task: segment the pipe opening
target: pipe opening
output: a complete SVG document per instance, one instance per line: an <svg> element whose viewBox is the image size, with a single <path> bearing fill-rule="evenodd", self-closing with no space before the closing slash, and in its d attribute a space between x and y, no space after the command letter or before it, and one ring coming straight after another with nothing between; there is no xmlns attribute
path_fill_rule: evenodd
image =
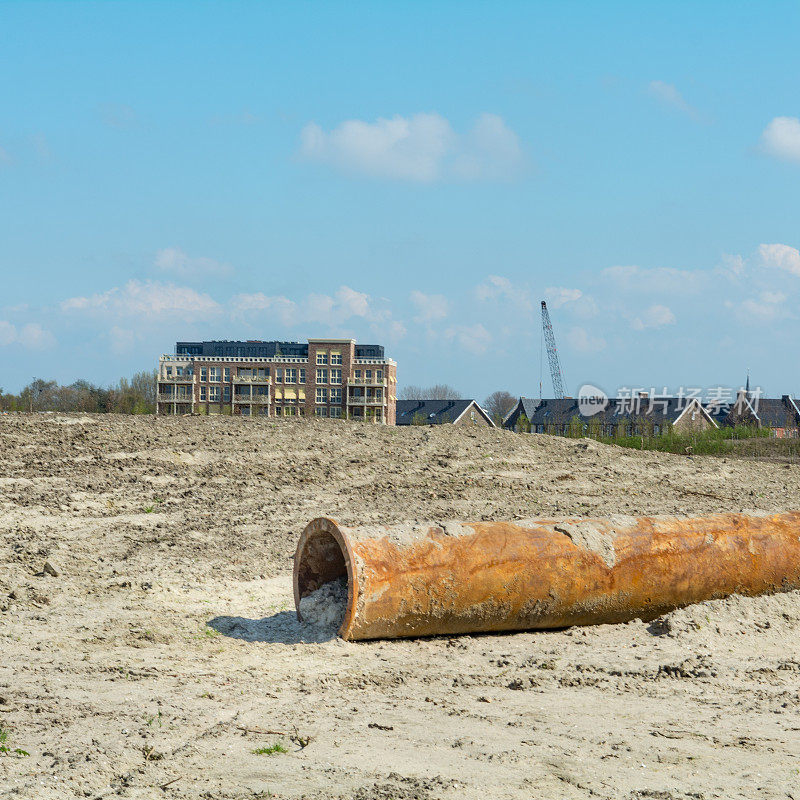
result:
<svg viewBox="0 0 800 800"><path fill-rule="evenodd" d="M298 570L296 582L298 593L300 599L309 595L324 585L342 577L346 580L348 576L344 553L337 540L331 533L320 531L310 533L297 555L298 561Z"/></svg>
<svg viewBox="0 0 800 800"><path fill-rule="evenodd" d="M353 592L347 544L336 526L330 519L320 518L309 524L303 534L295 556L294 579L295 601L298 619L304 623L327 629L342 629Z"/></svg>

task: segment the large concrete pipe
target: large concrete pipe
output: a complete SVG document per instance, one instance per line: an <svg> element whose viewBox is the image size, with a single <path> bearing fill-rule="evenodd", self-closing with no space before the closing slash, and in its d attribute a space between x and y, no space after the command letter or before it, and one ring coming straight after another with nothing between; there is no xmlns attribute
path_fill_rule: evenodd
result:
<svg viewBox="0 0 800 800"><path fill-rule="evenodd" d="M313 520L301 534L294 561L294 595L300 619L300 600L328 581L347 576L349 601L339 635L349 640L551 628L654 618L674 608L735 593L750 595L800 588L800 512L763 515L724 514L695 518L662 516L634 518L531 520L512 522L445 523L440 525L347 528L326 517Z"/></svg>

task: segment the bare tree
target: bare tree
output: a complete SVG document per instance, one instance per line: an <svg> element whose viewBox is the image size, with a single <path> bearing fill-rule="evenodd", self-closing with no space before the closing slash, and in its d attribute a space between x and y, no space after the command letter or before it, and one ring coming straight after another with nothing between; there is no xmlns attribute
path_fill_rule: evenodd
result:
<svg viewBox="0 0 800 800"><path fill-rule="evenodd" d="M436 384L427 389L427 397L423 399L446 400L462 399L461 393L453 387L447 384Z"/></svg>
<svg viewBox="0 0 800 800"><path fill-rule="evenodd" d="M497 425L502 424L502 421L515 406L517 402L516 398L506 391L495 391L486 398L484 402L484 407L490 416Z"/></svg>
<svg viewBox="0 0 800 800"><path fill-rule="evenodd" d="M403 388L400 393L400 400L444 400L461 399L462 396L459 391L447 384L438 384L425 388L414 385L410 385Z"/></svg>
<svg viewBox="0 0 800 800"><path fill-rule="evenodd" d="M424 394L425 390L418 386L414 385L407 385L400 391L399 400L417 400L425 399Z"/></svg>

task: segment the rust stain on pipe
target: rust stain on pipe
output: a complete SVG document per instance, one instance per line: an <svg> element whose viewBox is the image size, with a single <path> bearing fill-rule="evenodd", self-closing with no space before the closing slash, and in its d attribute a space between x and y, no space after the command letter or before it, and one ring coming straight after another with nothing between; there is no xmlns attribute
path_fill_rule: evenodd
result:
<svg viewBox="0 0 800 800"><path fill-rule="evenodd" d="M553 628L654 618L675 608L732 594L754 595L800 588L800 511L760 516L722 514L690 519L671 516L549 519L506 522L447 523L436 525L347 528L328 518L317 518L307 525L300 538L294 561L294 595L299 617L299 600L327 582L344 575L348 577L348 605L339 635L348 640Z"/></svg>

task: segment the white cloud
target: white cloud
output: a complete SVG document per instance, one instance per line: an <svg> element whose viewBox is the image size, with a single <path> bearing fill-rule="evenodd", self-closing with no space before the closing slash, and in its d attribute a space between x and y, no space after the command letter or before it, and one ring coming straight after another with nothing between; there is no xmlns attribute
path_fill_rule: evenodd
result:
<svg viewBox="0 0 800 800"><path fill-rule="evenodd" d="M370 295L343 285L332 295L311 293L298 302L283 296L270 296L260 293L236 295L231 302L232 311L239 315L254 311L264 311L274 315L283 325L295 325L308 322L335 324L354 317L359 317L369 320L382 320L388 316L388 312L374 310Z"/></svg>
<svg viewBox="0 0 800 800"><path fill-rule="evenodd" d="M489 332L481 323L474 325L455 325L445 330L444 334L446 339L457 342L461 347L472 354L479 355L485 352L491 342L492 338Z"/></svg>
<svg viewBox="0 0 800 800"><path fill-rule="evenodd" d="M16 341L17 335L16 327L12 324L6 321L0 321L0 346L3 346L11 344Z"/></svg>
<svg viewBox="0 0 800 800"><path fill-rule="evenodd" d="M492 114L482 114L475 123L472 129L466 136L452 166L453 174L465 180L502 180L514 177L524 165L525 159L517 134L508 127L500 116Z"/></svg>
<svg viewBox="0 0 800 800"><path fill-rule="evenodd" d="M467 134L458 136L447 119L436 113L418 113L407 117L396 115L390 119L380 118L373 123L360 120L346 120L328 133L315 123L309 123L301 131L300 153L307 160L327 164L345 172L375 177L427 183L449 178L472 180L511 178L523 165L524 159L518 138L498 115L482 114Z"/></svg>
<svg viewBox="0 0 800 800"><path fill-rule="evenodd" d="M511 303L519 309L525 312L533 312L534 306L529 289L514 284L506 277L495 275L490 275L483 284L478 285L475 289L475 295L478 300L483 302L495 300L501 300Z"/></svg>
<svg viewBox="0 0 800 800"><path fill-rule="evenodd" d="M776 117L770 121L762 133L761 140L761 148L767 154L776 158L787 161L800 162L800 120L796 117Z"/></svg>
<svg viewBox="0 0 800 800"><path fill-rule="evenodd" d="M730 279L736 280L744 275L746 270L746 264L745 260L741 255L727 254L722 254L722 264L715 269L716 272L725 276Z"/></svg>
<svg viewBox="0 0 800 800"><path fill-rule="evenodd" d="M185 319L219 313L221 306L207 294L198 292L191 288L149 281L143 282L132 280L123 287L115 287L105 292L87 296L80 296L66 299L59 305L64 312L86 311L114 315L172 316L179 319Z"/></svg>
<svg viewBox="0 0 800 800"><path fill-rule="evenodd" d="M297 314L297 304L293 301L284 296L269 296L262 293L236 295L231 302L234 312L268 311L272 313L284 324L291 324Z"/></svg>
<svg viewBox="0 0 800 800"><path fill-rule="evenodd" d="M550 287L545 290L545 296L551 307L557 309L568 303L574 302L578 300L583 296L583 292L578 289L571 289L563 287Z"/></svg>
<svg viewBox="0 0 800 800"><path fill-rule="evenodd" d="M0 321L0 346L5 346L13 344L18 344L30 349L41 349L55 344L55 339L51 332L45 329L38 323L29 323L19 328L6 321Z"/></svg>
<svg viewBox="0 0 800 800"><path fill-rule="evenodd" d="M668 325L675 324L676 318L671 309L665 305L655 304L646 309L641 315L632 320L631 326L636 330L642 330L650 328L659 328Z"/></svg>
<svg viewBox="0 0 800 800"><path fill-rule="evenodd" d="M229 275L233 270L229 264L220 262L210 258L202 257L191 257L179 248L171 247L159 250L156 254L154 261L155 266L159 269L182 276L203 275Z"/></svg>
<svg viewBox="0 0 800 800"><path fill-rule="evenodd" d="M763 262L767 266L780 268L795 275L800 276L800 250L787 245L776 243L774 244L761 244L759 247L759 253Z"/></svg>
<svg viewBox="0 0 800 800"><path fill-rule="evenodd" d="M448 314L449 307L448 300L442 295L429 295L417 290L411 292L410 298L418 313L414 321L421 324L427 324L444 319Z"/></svg>
<svg viewBox="0 0 800 800"><path fill-rule="evenodd" d="M621 289L632 291L647 292L661 292L692 293L700 291L707 282L708 275L700 271L683 270L663 267L655 268L644 268L634 265L627 266L613 266L602 270L601 275Z"/></svg>
<svg viewBox="0 0 800 800"><path fill-rule="evenodd" d="M359 292L347 286L343 286L338 289L336 294L337 310L345 319L353 316L366 317L370 316L370 297L365 293Z"/></svg>
<svg viewBox="0 0 800 800"><path fill-rule="evenodd" d="M390 320L387 329L389 340L396 341L406 336L407 332L406 326L400 320Z"/></svg>
<svg viewBox="0 0 800 800"><path fill-rule="evenodd" d="M577 351L585 353L596 353L606 348L606 339L589 333L583 327L572 327L567 335L567 340L570 346Z"/></svg>
<svg viewBox="0 0 800 800"><path fill-rule="evenodd" d="M504 277L495 275L489 275L485 283L479 285L475 291L476 295L479 300L485 300L494 299L498 297L511 297L514 293L514 288L510 280Z"/></svg>
<svg viewBox="0 0 800 800"><path fill-rule="evenodd" d="M749 298L743 301L737 309L738 316L745 321L758 324L774 321L789 316L783 305L787 296L780 292L766 291L760 293L757 299Z"/></svg>
<svg viewBox="0 0 800 800"><path fill-rule="evenodd" d="M697 110L688 103L674 84L656 80L649 83L648 88L648 93L664 105L687 114L695 120L698 116Z"/></svg>

